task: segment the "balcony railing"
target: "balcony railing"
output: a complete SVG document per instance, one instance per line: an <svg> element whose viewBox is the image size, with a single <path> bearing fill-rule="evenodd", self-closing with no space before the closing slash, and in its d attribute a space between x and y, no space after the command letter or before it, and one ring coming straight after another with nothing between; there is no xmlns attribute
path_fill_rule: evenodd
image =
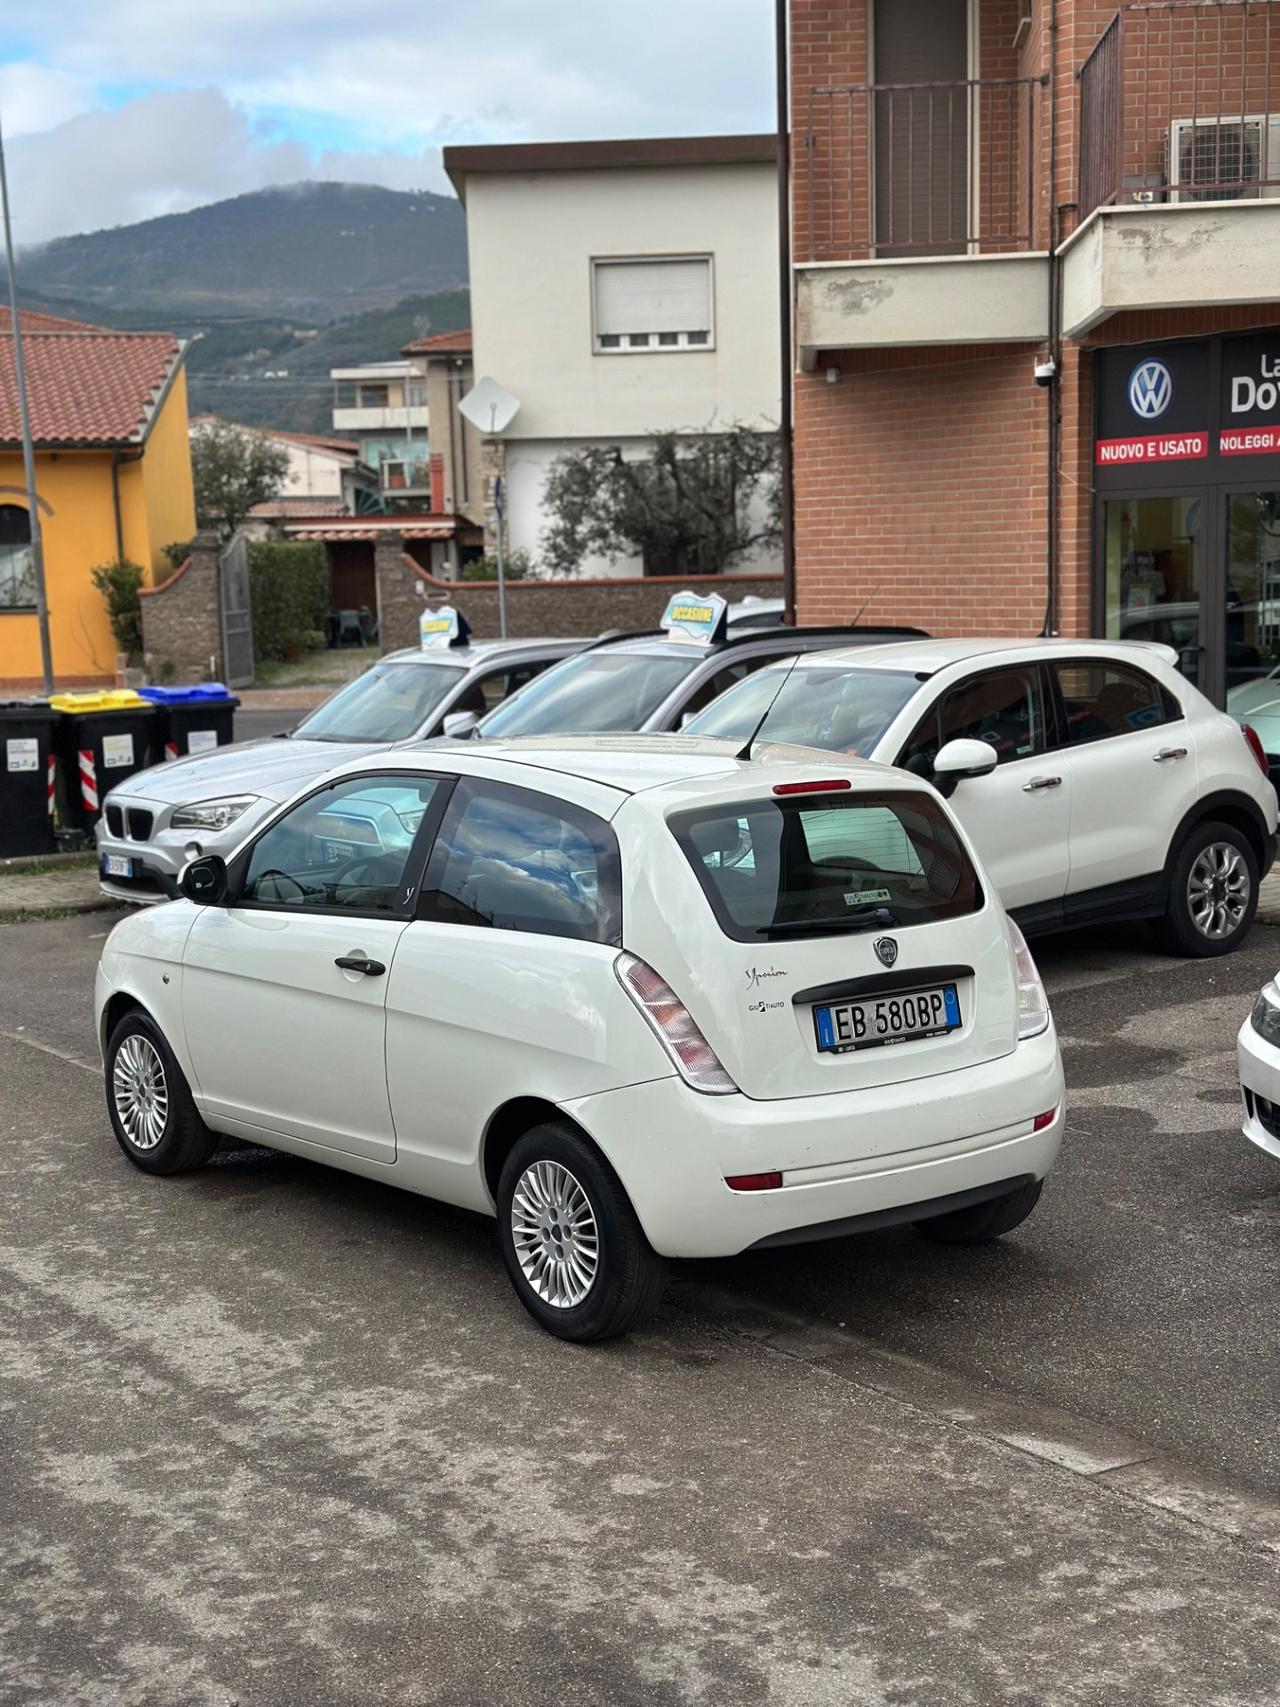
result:
<svg viewBox="0 0 1280 1707"><path fill-rule="evenodd" d="M1015 252L1036 246L1044 79L1019 78L900 84L817 85L809 90L804 118L803 203L797 209L796 253L801 260L854 260L877 256L931 256Z"/></svg>
<svg viewBox="0 0 1280 1707"><path fill-rule="evenodd" d="M1079 219L1083 221L1100 206L1221 201L1280 196L1280 0L1151 0L1121 7L1078 72L1080 99Z"/></svg>
<svg viewBox="0 0 1280 1707"><path fill-rule="evenodd" d="M430 470L428 461L416 461L392 460L383 458L379 468L380 482L384 490L428 490L430 485Z"/></svg>

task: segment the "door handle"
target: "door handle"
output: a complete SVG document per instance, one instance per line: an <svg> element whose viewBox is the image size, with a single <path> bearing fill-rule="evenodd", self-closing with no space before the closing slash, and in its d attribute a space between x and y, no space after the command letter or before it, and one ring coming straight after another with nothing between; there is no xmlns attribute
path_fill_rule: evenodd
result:
<svg viewBox="0 0 1280 1707"><path fill-rule="evenodd" d="M367 976L381 976L385 974L386 968L383 963L358 954L338 957L333 964L345 971L359 972Z"/></svg>
<svg viewBox="0 0 1280 1707"><path fill-rule="evenodd" d="M1038 792L1061 786L1062 780L1061 776L1046 776L1034 778L1022 786L1024 792Z"/></svg>
<svg viewBox="0 0 1280 1707"><path fill-rule="evenodd" d="M1153 756L1153 762L1160 763L1168 761L1179 760L1186 757L1188 750L1184 747L1166 747Z"/></svg>

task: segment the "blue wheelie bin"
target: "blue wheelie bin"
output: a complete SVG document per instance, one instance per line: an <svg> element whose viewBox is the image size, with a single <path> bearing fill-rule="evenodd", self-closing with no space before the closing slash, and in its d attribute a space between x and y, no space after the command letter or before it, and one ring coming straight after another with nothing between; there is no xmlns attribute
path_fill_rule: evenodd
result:
<svg viewBox="0 0 1280 1707"><path fill-rule="evenodd" d="M163 758L173 759L210 750L233 741L234 714L240 703L220 682L165 687L145 687L139 690L142 696L157 708L162 722Z"/></svg>

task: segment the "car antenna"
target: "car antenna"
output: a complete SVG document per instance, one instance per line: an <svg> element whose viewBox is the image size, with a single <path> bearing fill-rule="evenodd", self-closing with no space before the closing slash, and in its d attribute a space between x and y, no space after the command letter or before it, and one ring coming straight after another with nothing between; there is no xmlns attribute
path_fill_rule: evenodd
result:
<svg viewBox="0 0 1280 1707"><path fill-rule="evenodd" d="M800 654L797 654L775 692L742 748L735 756L738 761L751 761L753 745L767 720L800 660Z"/></svg>
<svg viewBox="0 0 1280 1707"><path fill-rule="evenodd" d="M870 604L878 595L884 584L882 580L876 586L860 607L849 625L851 627L856 627L862 616Z"/></svg>

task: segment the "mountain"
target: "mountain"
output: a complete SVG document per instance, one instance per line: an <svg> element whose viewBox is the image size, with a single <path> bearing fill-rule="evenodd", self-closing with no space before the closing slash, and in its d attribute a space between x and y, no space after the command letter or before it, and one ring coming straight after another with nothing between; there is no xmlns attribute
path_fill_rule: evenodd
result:
<svg viewBox="0 0 1280 1707"><path fill-rule="evenodd" d="M58 239L20 254L19 275L24 290L69 314L73 304L90 318L126 317L130 323L164 324L210 316L297 317L314 325L465 286L467 278L465 215L455 198L345 183L303 183L256 192L132 225Z"/></svg>

